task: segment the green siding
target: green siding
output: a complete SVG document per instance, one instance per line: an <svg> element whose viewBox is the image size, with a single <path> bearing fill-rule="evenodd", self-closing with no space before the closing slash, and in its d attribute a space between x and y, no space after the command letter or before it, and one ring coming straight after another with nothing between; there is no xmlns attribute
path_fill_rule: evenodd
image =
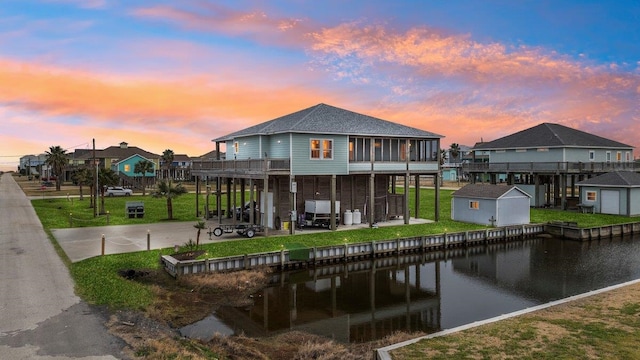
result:
<svg viewBox="0 0 640 360"><path fill-rule="evenodd" d="M291 138L292 144L291 170L293 175L348 175L348 136L344 135L301 134L292 134ZM333 159L329 160L312 160L310 157L310 143L311 139L329 139L333 140Z"/></svg>
<svg viewBox="0 0 640 360"><path fill-rule="evenodd" d="M277 134L270 136L269 147L265 147L263 142L263 148L267 149L268 156L271 158L290 158L290 147L289 134Z"/></svg>

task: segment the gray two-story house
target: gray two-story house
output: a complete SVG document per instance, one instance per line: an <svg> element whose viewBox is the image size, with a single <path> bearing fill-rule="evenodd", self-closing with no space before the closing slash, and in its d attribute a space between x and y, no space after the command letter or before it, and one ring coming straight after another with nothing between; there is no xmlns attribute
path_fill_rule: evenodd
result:
<svg viewBox="0 0 640 360"><path fill-rule="evenodd" d="M585 178L620 169L634 170L635 165L632 146L558 124L552 123L543 123L534 127L491 141L476 144L472 151L488 153L489 161L463 164L463 171L469 174L472 181L487 176L491 183L497 183L499 178L505 178L508 184L518 183L520 188L528 192L532 197L532 206L560 206L566 210L568 200L577 201L575 182Z"/></svg>
<svg viewBox="0 0 640 360"><path fill-rule="evenodd" d="M226 182L227 215L235 197L231 197L238 187L242 197L246 190L259 205L258 222L268 228L278 228L285 222L297 222L307 200L321 200L330 201L334 209L337 202L341 211L349 210L362 212L362 222L373 223L395 217L403 217L407 224L410 216L418 216L420 184L419 177L423 175L437 176L440 170L438 159L441 135L323 104L319 104L212 140L218 154L222 143L226 148L226 159L202 159L194 161L192 173L209 183L208 189L216 185L213 195L217 196L217 215L223 214L220 208L221 185ZM409 208L409 182L415 176L415 207L411 215ZM395 194L397 178L402 178L405 189L404 194ZM331 228L336 229L336 220L331 216ZM436 206L436 221L440 209ZM436 190L436 205L439 200Z"/></svg>

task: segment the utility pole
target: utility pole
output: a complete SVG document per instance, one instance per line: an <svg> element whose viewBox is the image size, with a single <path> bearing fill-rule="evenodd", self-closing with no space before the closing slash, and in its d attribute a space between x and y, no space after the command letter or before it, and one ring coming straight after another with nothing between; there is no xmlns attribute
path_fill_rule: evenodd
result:
<svg viewBox="0 0 640 360"><path fill-rule="evenodd" d="M96 190L92 196L94 196L93 208L93 212L94 218L97 217L97 211L98 191L99 191L98 186L99 181L98 180L98 164L96 160L95 145L95 138L92 140L93 144L93 161L95 168L94 172L95 186Z"/></svg>

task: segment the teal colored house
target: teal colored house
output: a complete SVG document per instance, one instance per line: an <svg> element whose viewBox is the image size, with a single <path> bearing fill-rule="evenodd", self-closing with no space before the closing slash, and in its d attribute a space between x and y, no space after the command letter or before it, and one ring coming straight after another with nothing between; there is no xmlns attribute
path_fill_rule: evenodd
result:
<svg viewBox="0 0 640 360"><path fill-rule="evenodd" d="M111 168L116 173L125 175L129 177L143 177L141 176L150 177L155 177L156 167L154 162L138 154L135 154L122 160L112 163ZM153 165L152 170L144 174L136 173L134 172L136 164L141 161L150 161Z"/></svg>
<svg viewBox="0 0 640 360"><path fill-rule="evenodd" d="M221 194L220 184L226 182L228 196L239 184L241 196L245 189L258 194L256 201L259 206L258 219L251 220L269 228L278 228L286 222L300 222L299 215L304 215L305 200L326 200L340 203L341 211L360 211L363 222L371 224L400 216L408 223L410 214L417 217L419 205L419 184L415 195L417 204L413 211L409 212L408 185L411 177L438 176L440 172L440 135L324 104L319 104L212 140L219 155L221 143L226 149L226 159L202 159L193 162L192 174L208 181L214 180L217 184L216 194ZM403 194L396 194L396 179L406 188ZM337 226L332 218L331 229ZM439 210L436 205L436 221Z"/></svg>

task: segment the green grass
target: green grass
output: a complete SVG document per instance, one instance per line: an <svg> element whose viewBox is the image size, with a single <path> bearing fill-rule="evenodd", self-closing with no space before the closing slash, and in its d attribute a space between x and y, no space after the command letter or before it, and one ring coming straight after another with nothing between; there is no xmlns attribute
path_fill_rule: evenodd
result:
<svg viewBox="0 0 640 360"><path fill-rule="evenodd" d="M435 223L349 230L337 232L299 233L297 235L247 239L202 245L207 257L220 257L274 251L290 248L319 247L338 244L353 243L482 229L487 226L451 221L451 190L441 190L440 221ZM70 264L71 272L75 280L78 294L88 302L107 305L118 308L131 308L142 309L152 301L153 295L149 287L122 279L116 272L122 269L158 269L160 253L171 253L173 248L153 251L132 253L91 258L77 263ZM89 205L89 200L45 199L31 201L47 233L52 229L85 226L106 226L108 216L93 217L93 210ZM167 221L166 200L148 196L141 196L105 198L105 210L109 212L109 225L141 224ZM573 221L584 227L630 222L629 218L620 216L566 212L548 209L531 209L531 223L542 223L552 221ZM189 193L173 200L174 221L197 221L195 205L196 194ZM422 218L435 219L434 189L422 189L419 213ZM125 213L126 201L144 201L145 213L144 218L128 218ZM410 189L410 210L414 214L414 189ZM199 207L204 208L205 196L200 194Z"/></svg>

